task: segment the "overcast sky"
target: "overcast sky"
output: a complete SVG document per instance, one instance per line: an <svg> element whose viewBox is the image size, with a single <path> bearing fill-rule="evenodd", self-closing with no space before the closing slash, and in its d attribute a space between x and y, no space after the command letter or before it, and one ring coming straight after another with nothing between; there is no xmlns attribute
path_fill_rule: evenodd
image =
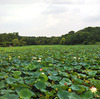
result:
<svg viewBox="0 0 100 99"><path fill-rule="evenodd" d="M76 31L84 28L90 26L100 26L100 0L0 0L0 33L2 33L7 32L5 33L19 32L19 35L24 36L49 36L47 37L54 36L60 36L67 33L72 30Z"/></svg>

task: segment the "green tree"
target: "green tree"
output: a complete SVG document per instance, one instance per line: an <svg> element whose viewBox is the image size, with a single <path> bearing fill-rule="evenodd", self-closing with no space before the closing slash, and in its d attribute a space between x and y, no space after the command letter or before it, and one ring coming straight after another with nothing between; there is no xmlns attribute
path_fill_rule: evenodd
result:
<svg viewBox="0 0 100 99"><path fill-rule="evenodd" d="M26 39L24 37L20 39L20 45L23 46L27 44L24 40Z"/></svg>
<svg viewBox="0 0 100 99"><path fill-rule="evenodd" d="M19 40L17 39L13 39L12 42L14 46L19 46L20 44Z"/></svg>
<svg viewBox="0 0 100 99"><path fill-rule="evenodd" d="M2 37L2 42L6 42L9 41L10 38L8 34L4 33Z"/></svg>
<svg viewBox="0 0 100 99"><path fill-rule="evenodd" d="M67 34L74 34L75 32L76 31L71 31Z"/></svg>
<svg viewBox="0 0 100 99"><path fill-rule="evenodd" d="M64 45L66 40L67 39L63 38L60 40L60 44Z"/></svg>

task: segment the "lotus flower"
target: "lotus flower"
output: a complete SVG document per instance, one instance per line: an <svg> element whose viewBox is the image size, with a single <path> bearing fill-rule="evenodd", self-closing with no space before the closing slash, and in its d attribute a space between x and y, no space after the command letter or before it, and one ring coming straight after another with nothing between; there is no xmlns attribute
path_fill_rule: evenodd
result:
<svg viewBox="0 0 100 99"><path fill-rule="evenodd" d="M93 86L94 87L90 87L91 92L96 93L97 91L97 89Z"/></svg>
<svg viewBox="0 0 100 99"><path fill-rule="evenodd" d="M43 75L45 74L43 73L42 73Z"/></svg>
<svg viewBox="0 0 100 99"><path fill-rule="evenodd" d="M40 68L40 72L41 71L44 69Z"/></svg>

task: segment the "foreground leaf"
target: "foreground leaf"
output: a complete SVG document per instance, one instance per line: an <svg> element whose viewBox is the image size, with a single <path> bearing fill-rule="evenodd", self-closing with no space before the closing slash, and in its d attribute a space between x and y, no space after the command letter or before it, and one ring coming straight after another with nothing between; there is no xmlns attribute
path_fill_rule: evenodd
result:
<svg viewBox="0 0 100 99"><path fill-rule="evenodd" d="M69 99L69 92L64 90L60 90L59 92L58 90L57 96L61 99Z"/></svg>

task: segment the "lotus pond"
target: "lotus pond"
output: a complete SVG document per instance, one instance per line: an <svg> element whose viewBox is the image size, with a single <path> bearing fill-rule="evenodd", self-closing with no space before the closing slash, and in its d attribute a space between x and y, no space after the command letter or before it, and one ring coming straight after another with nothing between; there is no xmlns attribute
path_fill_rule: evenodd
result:
<svg viewBox="0 0 100 99"><path fill-rule="evenodd" d="M0 99L100 99L100 46L94 45L80 45L70 46L54 45L52 46L35 46L15 47L4 47L6 48L1 47L0 50Z"/></svg>

